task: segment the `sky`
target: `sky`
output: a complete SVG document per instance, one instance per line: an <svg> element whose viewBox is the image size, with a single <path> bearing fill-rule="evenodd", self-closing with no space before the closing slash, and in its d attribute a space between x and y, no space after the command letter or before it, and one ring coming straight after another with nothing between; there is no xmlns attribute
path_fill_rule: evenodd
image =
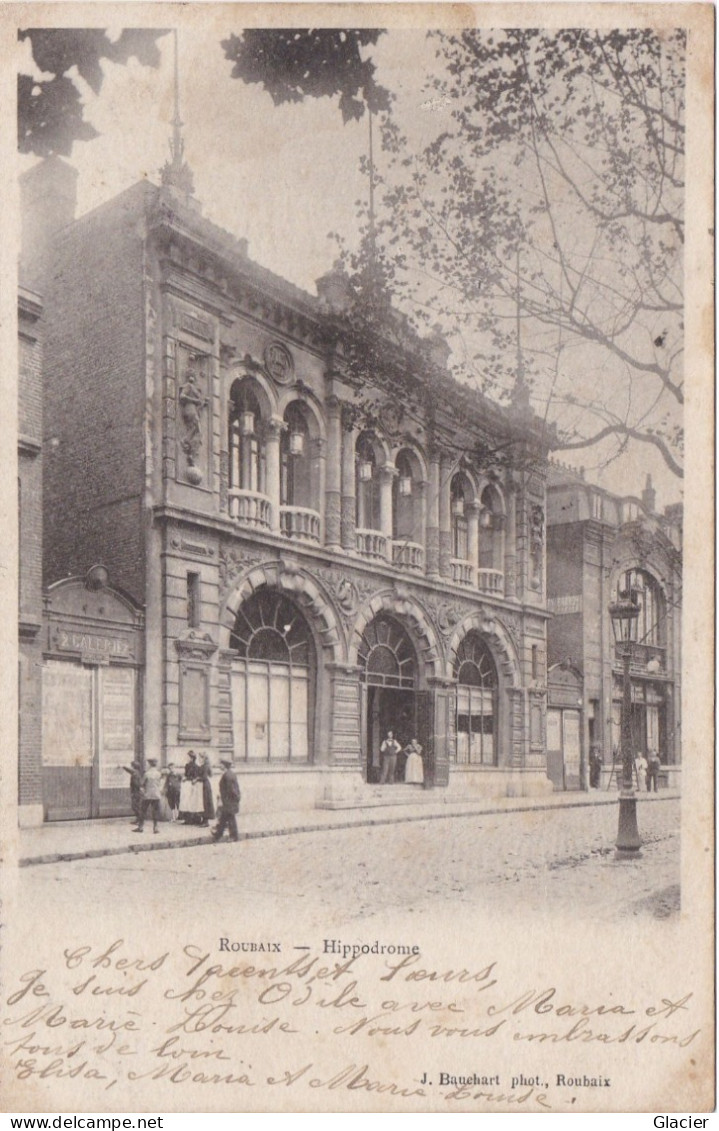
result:
<svg viewBox="0 0 719 1131"><path fill-rule="evenodd" d="M247 238L252 259L313 294L316 279L330 269L339 251L329 233L338 232L351 247L358 233L358 203L366 203L368 185L359 165L367 150L367 118L344 125L336 101L324 99L275 106L267 92L229 77L232 67L219 44L226 35L242 30L235 24L222 25L215 19L179 31L181 117L184 123L185 157L194 174L196 195L205 216L237 237ZM162 61L157 69L144 67L133 60L126 67L104 62L104 82L98 96L78 80L85 102L85 115L100 134L94 141L75 144L69 161L78 169L78 216L88 211L144 177L158 184L160 169L168 158L173 111L173 37L169 34L158 41ZM425 82L436 67L435 48L422 29L390 30L373 50L378 80L396 94L395 116L416 152L450 123L448 104L428 97ZM661 459L643 451L640 460L625 457L602 468L600 448L558 457L575 466L586 464L586 478L620 494L641 494L647 470L652 473L660 508L681 498L679 482L664 469ZM31 69L29 43L19 44L22 70ZM36 159L21 157L21 170Z"/></svg>

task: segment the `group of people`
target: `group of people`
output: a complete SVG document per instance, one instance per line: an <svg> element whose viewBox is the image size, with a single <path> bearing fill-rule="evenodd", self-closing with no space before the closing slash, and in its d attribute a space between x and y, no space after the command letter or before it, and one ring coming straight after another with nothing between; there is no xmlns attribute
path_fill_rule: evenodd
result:
<svg viewBox="0 0 719 1131"><path fill-rule="evenodd" d="M130 799L135 822L133 831L142 833L148 814L152 816L154 834L158 832L161 804L164 797L171 820L208 827L210 821L217 816L217 824L212 832L212 840L220 840L226 828L232 840L238 840L237 818L240 802L240 787L231 759L220 759L223 771L219 781L219 803L216 814L211 782L212 766L209 757L204 753L197 754L192 750L188 752L183 776L171 761L165 769L159 770L156 758L148 758L144 771L140 762L135 760L123 768L130 776Z"/></svg>
<svg viewBox="0 0 719 1131"><path fill-rule="evenodd" d="M646 788L646 792L658 792L658 776L661 764L658 752L650 748L646 757L641 752L635 760L635 768L637 785L637 789L641 791Z"/></svg>
<svg viewBox="0 0 719 1131"><path fill-rule="evenodd" d="M661 762L658 752L654 749L650 749L646 756L642 753L638 754L634 762L636 786L639 791L658 792L658 778ZM601 772L603 764L601 749L598 745L594 744L590 747L589 764L589 783L591 788L600 788Z"/></svg>
<svg viewBox="0 0 719 1131"><path fill-rule="evenodd" d="M399 780L409 784L423 785L425 780L423 756L423 749L416 738L412 738L403 751L399 742L395 739L393 731L389 730L380 746L381 764L380 784L392 784ZM398 758L403 752L405 756L405 761L402 776L398 780L397 769Z"/></svg>

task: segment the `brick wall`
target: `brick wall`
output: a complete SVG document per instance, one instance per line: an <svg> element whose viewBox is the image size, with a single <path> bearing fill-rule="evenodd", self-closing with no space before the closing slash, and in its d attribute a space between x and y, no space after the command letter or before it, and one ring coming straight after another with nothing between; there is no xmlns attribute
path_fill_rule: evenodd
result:
<svg viewBox="0 0 719 1131"><path fill-rule="evenodd" d="M102 562L110 571L112 584L129 592L139 603L144 601L143 531L141 517L144 465L145 364L143 280L143 217L146 196L154 190L141 183L63 231L55 242L52 271L46 290L46 359L44 431L46 451L45 500L45 584L71 574L84 574L93 563Z"/></svg>
<svg viewBox="0 0 719 1131"><path fill-rule="evenodd" d="M547 533L547 588L551 606L551 598L572 595L581 599L583 591L583 549L582 523L549 526ZM581 663L583 656L583 611L558 613L549 621L547 631L548 661L550 665L571 657L575 663Z"/></svg>

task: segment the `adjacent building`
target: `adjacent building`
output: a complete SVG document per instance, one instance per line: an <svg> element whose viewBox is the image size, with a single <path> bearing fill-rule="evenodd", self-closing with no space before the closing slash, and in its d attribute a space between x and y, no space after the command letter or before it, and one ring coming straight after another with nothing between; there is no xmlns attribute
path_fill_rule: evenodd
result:
<svg viewBox="0 0 719 1131"><path fill-rule="evenodd" d="M598 744L603 758L602 786L616 785L621 734L622 662L617 653L608 609L622 588L635 588L641 606L637 639L631 666L631 717L633 748L638 751L658 750L663 767L659 782L678 787L681 767L681 677L682 507L674 504L658 514L655 493L649 477L641 497L619 497L588 483L576 471L551 465L547 491L548 610L553 614L548 629L547 767L555 789L587 789L589 749Z"/></svg>
<svg viewBox="0 0 719 1131"><path fill-rule="evenodd" d="M389 394L379 418L369 419L348 373L340 326L348 299L347 280L339 269L320 279L313 297L253 263L245 245L203 218L180 162L166 166L161 187L142 181L89 214L72 220L73 171L56 158L33 167L23 185L45 272L44 505L44 576L47 595L41 642L47 675L42 764L34 801L46 819L111 814L127 808L127 780L121 768L136 755L184 764L189 748L236 760L246 808L370 805L418 787L379 785L381 740L391 728L403 745L415 736L423 747L426 785L456 796L526 795L551 790L546 761L546 462L539 423L521 403L509 412L451 382L441 342L392 344L393 363L440 391L419 416Z"/></svg>
<svg viewBox="0 0 719 1131"><path fill-rule="evenodd" d="M18 462L17 497L18 531L18 704L19 804L21 821L36 824L43 819L41 745L42 613L42 298L31 286L21 285L18 291Z"/></svg>

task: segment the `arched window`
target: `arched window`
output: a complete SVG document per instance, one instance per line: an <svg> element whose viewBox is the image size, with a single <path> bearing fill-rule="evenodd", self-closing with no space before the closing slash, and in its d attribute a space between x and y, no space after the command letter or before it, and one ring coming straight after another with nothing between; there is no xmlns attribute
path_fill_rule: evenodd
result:
<svg viewBox="0 0 719 1131"><path fill-rule="evenodd" d="M496 489L488 485L482 492L479 519L479 565L481 569L504 570L504 518L501 499Z"/></svg>
<svg viewBox="0 0 719 1131"><path fill-rule="evenodd" d="M636 640L638 644L659 647L665 647L665 624L663 599L660 586L648 572L639 569L629 571L619 582L618 591L628 587L635 590L640 605Z"/></svg>
<svg viewBox="0 0 719 1131"><path fill-rule="evenodd" d="M454 674L457 681L457 763L464 764L497 765L497 671L489 649L479 633L471 632L462 641L457 650L454 666Z"/></svg>
<svg viewBox="0 0 719 1131"><path fill-rule="evenodd" d="M410 638L405 629L393 618L380 613L365 628L358 651L358 660L361 670L361 679L370 685L410 689L416 687L417 671L416 654Z"/></svg>
<svg viewBox="0 0 719 1131"><path fill-rule="evenodd" d="M310 760L310 720L314 717L315 651L309 627L300 609L283 594L268 588L261 588L245 601L238 611L229 644L235 651L232 669L232 699L235 752L237 760L259 760L277 762L306 762Z"/></svg>
<svg viewBox="0 0 719 1131"><path fill-rule="evenodd" d="M471 498L471 488L465 476L460 473L453 476L450 486L450 501L452 544L452 557L460 561L468 561L469 554L467 508Z"/></svg>
<svg viewBox="0 0 719 1131"><path fill-rule="evenodd" d="M259 493L265 493L265 460L262 439L262 422L260 405L249 378L235 380L231 388L228 427L229 487Z"/></svg>
<svg viewBox="0 0 719 1131"><path fill-rule="evenodd" d="M304 409L299 402L292 402L287 408L284 414L285 427L281 435L280 444L280 502L282 506L312 507L316 508L317 497L313 497L311 471L310 435Z"/></svg>
<svg viewBox="0 0 719 1131"><path fill-rule="evenodd" d="M380 490L376 454L372 436L365 432L358 437L356 444L356 526L361 529L381 531Z"/></svg>
<svg viewBox="0 0 719 1131"><path fill-rule="evenodd" d="M418 485L413 456L409 450L403 449L398 454L395 462L396 474L392 482L393 502L393 539L420 543L423 535L419 527L419 508Z"/></svg>

